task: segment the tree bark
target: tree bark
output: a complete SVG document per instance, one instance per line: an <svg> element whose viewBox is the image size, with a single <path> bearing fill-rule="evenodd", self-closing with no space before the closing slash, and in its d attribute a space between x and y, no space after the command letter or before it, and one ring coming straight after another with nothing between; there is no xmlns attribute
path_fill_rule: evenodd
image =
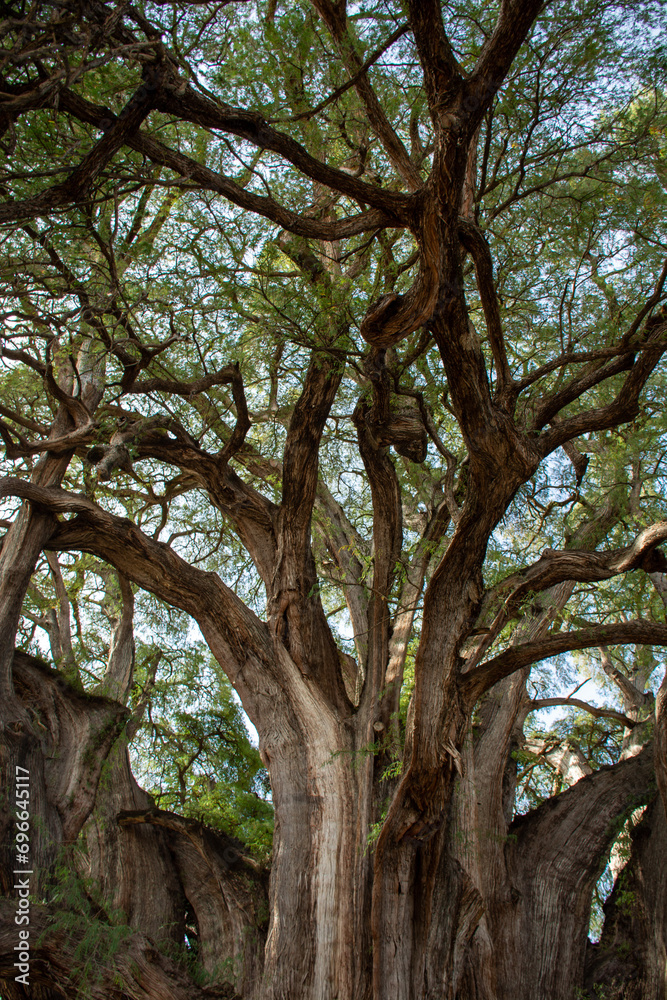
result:
<svg viewBox="0 0 667 1000"><path fill-rule="evenodd" d="M152 848L166 844L189 904L189 918L196 923L196 957L215 985L227 985L248 1000L260 996L262 988L264 952L268 919L268 873L243 854L243 845L207 828L200 823L152 808L143 811L122 813L119 817L121 828L127 832L146 828L146 824L156 833L163 833L165 840L152 842Z"/></svg>
<svg viewBox="0 0 667 1000"><path fill-rule="evenodd" d="M571 1000L573 989L582 987L592 891L605 858L618 831L620 820L650 794L654 779L650 746L637 756L595 772L525 816L518 817L510 826L504 852L508 878L489 906L490 925L496 958L497 987L499 996L529 997L533 1000Z"/></svg>
<svg viewBox="0 0 667 1000"><path fill-rule="evenodd" d="M96 881L104 898L113 909L120 911L124 922L139 930L157 944L173 943L180 946L184 940L185 896L163 831L149 826L118 827L118 817L121 812L148 810L154 807L153 799L137 784L131 771L126 738L121 737L111 751L100 779L94 810L85 829L92 876Z"/></svg>
<svg viewBox="0 0 667 1000"><path fill-rule="evenodd" d="M611 1000L665 1000L667 985L667 825L661 799L658 795L650 804L632 833L630 858L618 876L612 892L604 906L605 918L603 930L599 944L589 944L586 957L586 988L591 998L603 995Z"/></svg>

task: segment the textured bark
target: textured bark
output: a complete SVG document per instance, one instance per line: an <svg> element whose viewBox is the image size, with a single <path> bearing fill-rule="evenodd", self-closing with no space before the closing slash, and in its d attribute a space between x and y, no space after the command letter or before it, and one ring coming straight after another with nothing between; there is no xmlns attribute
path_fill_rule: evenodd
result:
<svg viewBox="0 0 667 1000"><path fill-rule="evenodd" d="M34 658L16 652L14 660L13 685L18 706L29 720L29 725L18 721L4 728L0 752L3 767L2 844L0 859L0 881L3 897L0 902L3 908L0 987L7 1000L19 1000L27 994L37 1000L50 1000L63 995L47 964L32 980L29 994L14 981L18 925L14 922L18 904L17 862L14 841L16 808L29 811L29 864L23 868L32 900L57 892L60 882L59 866L71 864L71 848L93 805L101 768L125 721L124 707L108 699L87 695L73 687L62 675ZM29 799L15 800L16 774L28 779L20 786L29 790ZM32 904L30 905L31 939L35 943L37 931L32 922Z"/></svg>
<svg viewBox="0 0 667 1000"><path fill-rule="evenodd" d="M141 812L120 814L119 821L124 832L146 830L146 824L156 833L163 833L197 928L197 957L206 972L217 985L227 984L246 999L259 996L262 986L263 957L268 919L268 873L260 869L256 862L244 856L242 845L207 828L197 821L188 820L153 808ZM160 853L165 841L150 841L150 854ZM149 852L144 848L141 854L145 857ZM164 905L160 912L168 912Z"/></svg>
<svg viewBox="0 0 667 1000"><path fill-rule="evenodd" d="M173 943L180 946L184 938L185 898L164 833L149 826L123 828L118 825L117 817L124 810L146 810L155 806L151 797L139 787L131 771L126 740L121 738L111 752L100 780L94 810L85 830L92 877L97 881L104 898L114 910L120 911L123 921L142 932L157 944Z"/></svg>
<svg viewBox="0 0 667 1000"><path fill-rule="evenodd" d="M658 796L648 807L632 833L631 854L626 866L621 870L611 895L604 905L605 919L602 936L598 944L589 944L586 957L586 988L590 997L599 996L601 988L610 1000L665 1000L667 985L667 826L661 800Z"/></svg>
<svg viewBox="0 0 667 1000"><path fill-rule="evenodd" d="M369 890L369 859L365 843L369 822L372 757L361 751L362 743L354 729L313 706L307 740L297 732L283 735L278 746L274 732L270 742L260 734L260 744L270 767L275 813L274 851L270 887L271 920L266 944L263 999L281 1000L300 995L318 1000L341 996L356 1000L366 997L370 951L368 928Z"/></svg>
<svg viewBox="0 0 667 1000"><path fill-rule="evenodd" d="M14 661L14 685L18 702L32 722L29 728L18 723L4 730L2 750L5 773L3 785L7 798L3 804L2 877L3 892L11 894L15 864L12 850L14 813L15 763L28 770L30 797L30 855L34 867L33 891L37 892L41 880L47 883L60 850L74 842L93 805L100 773L105 759L123 726L125 713L123 707L114 702L77 691L62 675L34 658L17 652Z"/></svg>
<svg viewBox="0 0 667 1000"><path fill-rule="evenodd" d="M655 712L656 719L655 732L655 761L657 781L665 810L667 811L667 678L663 678L656 697Z"/></svg>
<svg viewBox="0 0 667 1000"><path fill-rule="evenodd" d="M113 278L93 319L100 350L122 369L103 419L94 417L101 390L71 370L61 386L53 375L49 340L45 362L9 343L3 357L28 366L60 409L51 432L32 425L30 441L2 426L9 459L44 455L31 479L2 479L0 496L25 500L0 552L0 706L7 776L17 760L31 769L36 807L35 851L44 872L86 821L92 873L105 899L136 929L89 992L90 996L199 998L204 993L155 948L182 944L186 919L196 921L201 961L218 985L236 985L251 1000L489 1000L504 997L565 1000L582 981L590 893L619 818L652 783L649 751L582 778L567 791L512 823L515 780L511 751L520 745L528 668L545 656L615 642L667 643L667 626L643 619L561 632L552 615L500 653L488 652L537 594L594 582L637 570L662 574L667 522L645 526L632 545L612 551L550 550L485 593L483 571L488 544L515 497L557 447L571 455L579 486L586 467L572 440L629 421L639 413L640 394L666 350L667 315L649 316L661 298L667 267L627 332L601 351L563 353L515 381L509 363L490 247L475 220L475 157L480 128L542 6L542 0L502 0L473 67L459 66L437 0L408 0L408 27L419 65L432 133L425 151L417 127L411 156L372 87L354 32L358 11L348 14L344 0L312 0L325 29L349 78L336 93L355 87L370 130L398 175L376 184L359 147L359 170L334 167L252 108L235 107L195 86L170 41L136 9L91 3L22 11L15 51L8 42L0 105L3 124L47 107L74 127L78 161L63 181L46 188L42 168L35 191L22 175L24 198L0 204L0 222L42 217L71 205L90 214L92 182L105 204L121 147L134 151L147 167L136 179L211 193L284 229L275 244L308 276L329 313L311 324L312 352L303 372L290 372L291 413L282 458L259 461L245 439L250 422L240 369L229 364L185 380L169 377L171 360L159 357L174 340L142 344L110 246L99 247ZM123 700L132 676L129 581L193 616L255 725L271 780L276 827L265 926L263 875L210 830L156 810L131 775L126 746L118 742L98 788L99 771L120 728L119 704L55 688L52 674L14 659L15 635L29 580L41 551L89 552L124 574L126 599L102 693ZM94 493L60 489L70 458L84 447L100 481L145 459L172 470L180 490L201 490L237 533L266 588L266 622L216 575L189 564L171 547L91 499ZM372 502L372 543L353 555L356 533L318 480L321 441L348 361L362 390L353 417ZM447 462L441 505L436 498L402 588L404 499L393 456L423 463L430 438ZM349 351L353 310L339 305L388 229L415 247L412 263L376 274L386 291L358 317L361 340ZM311 534L317 508L319 539L344 577L359 660L339 651L323 608ZM408 368L434 342L442 377L433 385L466 453L456 493L453 482L456 461L441 441ZM100 62L142 66L144 83L118 116L87 99L105 88L87 88L80 44ZM46 930L35 961L35 978L56 994L77 988L74 951L48 915L36 909L36 925ZM416 607L424 599L401 778L383 783L383 770L395 760L400 686ZM40 231L21 228L44 253L40 296L57 270L56 295L73 297L88 324L90 298ZM218 171L236 141L270 166L264 195L256 178L240 184ZM50 81L39 54L56 43L79 75ZM665 686L658 697L656 761L660 790L665 794ZM232 429L208 419L222 386L229 386L237 423ZM562 748L549 759L570 782L586 771L574 750ZM282 475L281 499L269 500L228 464L274 487ZM419 331L403 371L390 362L395 346ZM277 201L268 182L293 206L308 185L315 202L300 212ZM204 421L179 423L169 402L172 395ZM473 279L481 307L479 336L466 300ZM369 244L341 248L335 241L364 233ZM391 621L390 609L400 588L406 603ZM157 131L151 108L176 126ZM302 188L282 183L285 163ZM128 398L144 395L134 414L123 408ZM217 433L219 452L207 454L203 445ZM448 519L453 527L446 550L439 547ZM192 144L193 127L215 139ZM367 842L374 824L380 830L374 853ZM362 208L343 218L346 201ZM607 711L618 724L635 720ZM481 698L476 732L470 722Z"/></svg>
<svg viewBox="0 0 667 1000"><path fill-rule="evenodd" d="M620 819L632 808L646 800L653 786L652 747L639 755L583 778L572 787L531 813L516 820L510 825L505 850L509 890L506 897L491 909L492 936L496 950L498 991L501 996L531 997L535 1000L570 1000L574 989L583 987L585 955L592 891L604 859L617 833Z"/></svg>

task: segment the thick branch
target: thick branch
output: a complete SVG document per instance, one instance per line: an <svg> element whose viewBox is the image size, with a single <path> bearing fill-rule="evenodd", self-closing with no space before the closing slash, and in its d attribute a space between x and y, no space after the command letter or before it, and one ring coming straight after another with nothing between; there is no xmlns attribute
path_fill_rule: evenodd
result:
<svg viewBox="0 0 667 1000"><path fill-rule="evenodd" d="M277 556L270 593L269 612L273 629L282 639L303 674L313 673L329 692L343 706L347 698L340 673L339 655L318 593L316 568L311 546L311 520L318 485L319 449L323 430L343 374L343 367L332 358L314 354L306 374L303 389L294 409L288 430L283 459L283 490L276 526Z"/></svg>
<svg viewBox="0 0 667 1000"><path fill-rule="evenodd" d="M93 441L97 425L90 418L86 423L70 433L58 437L45 439L40 441L30 441L7 426L4 422L0 420L0 435L5 445L7 458L11 460L47 452L54 454L64 454L73 452L79 447L89 444Z"/></svg>
<svg viewBox="0 0 667 1000"><path fill-rule="evenodd" d="M464 247L473 256L478 288L484 312L489 340L497 369L498 391L500 395L512 388L512 379L507 357L498 301L493 278L493 268L490 250L482 232L472 224L459 219L459 237Z"/></svg>
<svg viewBox="0 0 667 1000"><path fill-rule="evenodd" d="M127 445L133 443L137 459L153 458L191 473L192 483L189 488L199 486L207 492L213 503L233 525L264 581L268 583L273 573L275 549L274 518L278 508L269 500L241 479L229 466L229 460L241 448L246 429L242 388L238 375L237 394L237 423L218 455L212 455L202 450L194 439L172 418L158 415L148 418L117 408L108 409L117 414L122 428L112 435L110 445L91 449L87 460L97 463L99 479L108 479L115 467L131 468L131 460ZM187 395L188 384L165 382L161 388ZM237 377L232 365L232 378L222 380L231 381Z"/></svg>
<svg viewBox="0 0 667 1000"><path fill-rule="evenodd" d="M127 145L144 155L150 160L165 167L198 187L221 195L237 206L266 218L294 234L310 238L332 240L351 236L387 225L400 226L404 224L396 214L402 207L396 201L389 212L378 209L333 222L320 221L303 216L282 206L271 197L258 195L246 190L235 182L181 153L166 146L143 132L138 132L126 138ZM61 106L81 120L100 128L111 117L108 109L91 103L68 91L61 94ZM384 206L392 196L369 199L364 203L371 204L379 200ZM327 168L333 175L350 180L349 174ZM372 192L383 193L369 185L364 185ZM334 179L326 173L328 181Z"/></svg>
<svg viewBox="0 0 667 1000"><path fill-rule="evenodd" d="M147 810L133 811L122 811L118 816L119 825L124 826L147 824L160 827L178 834L186 839L194 846L196 851L204 857L209 852L222 855L223 867L229 868L234 865L247 868L252 877L261 871L261 866L252 858L244 853L240 843L206 826L198 820L183 817L177 814L155 808Z"/></svg>
<svg viewBox="0 0 667 1000"><path fill-rule="evenodd" d="M350 616L359 666L363 675L365 670L367 651L367 622L368 600L364 583L364 571L360 556L367 553L367 545L349 521L341 506L331 494L325 484L320 480L315 506L314 534L320 537L338 568L339 582L344 594Z"/></svg>
<svg viewBox="0 0 667 1000"><path fill-rule="evenodd" d="M361 403L357 405L353 417L356 427L360 451L370 484L373 509L373 528L374 556L372 592L368 608L368 651L367 670L363 698L365 707L373 705L383 687L387 665L390 621L388 601L402 544L402 509L400 484L387 448L380 447L376 439L377 428L387 422L389 403L389 381L387 371L383 370L374 385L374 403L372 409ZM388 729L390 713L389 698L381 721Z"/></svg>
<svg viewBox="0 0 667 1000"><path fill-rule="evenodd" d="M565 580L573 580L577 582L597 582L631 570L642 569L648 573L663 569L667 565L667 561L661 551L655 548L667 538L667 521L660 521L642 530L631 544L623 548L603 552L581 549L559 550L545 549L538 561L501 581L485 599L485 606L482 610L482 619L488 613L484 611L497 604L502 620L507 621L529 594L541 592Z"/></svg>
<svg viewBox="0 0 667 1000"><path fill-rule="evenodd" d="M315 355L312 359L306 374L303 390L295 406L288 430L283 459L283 490L281 507L285 518L292 521L304 544L308 541L312 511L317 489L319 461L319 449L322 433L342 377L343 371L338 362Z"/></svg>
<svg viewBox="0 0 667 1000"><path fill-rule="evenodd" d="M507 650L464 675L460 681L466 697L473 703L496 682L520 668L565 652L605 645L637 643L667 646L667 625L648 621L637 620L575 631L552 634L539 641L520 644Z"/></svg>
<svg viewBox="0 0 667 1000"><path fill-rule="evenodd" d="M405 23L397 28L366 60L355 74L343 84L337 88L323 100L313 108L281 120L293 122L312 119L351 88L357 85L360 80L377 60L400 38L408 31L409 24ZM274 119L272 123L277 123Z"/></svg>
<svg viewBox="0 0 667 1000"><path fill-rule="evenodd" d="M239 136L257 147L280 155L306 176L361 203L367 204L400 217L410 203L406 195L383 190L326 164L310 155L305 148L290 137L272 128L260 114L222 104L218 104L198 94L188 86L182 94L174 90L161 93L157 102L159 109L206 128L219 130Z"/></svg>
<svg viewBox="0 0 667 1000"><path fill-rule="evenodd" d="M587 712L595 718L607 718L612 719L629 729L634 728L637 724L637 720L632 720L624 714L613 709L603 708L598 707L579 699L571 697L564 697L562 698L554 698L540 699L530 702L529 709L531 711L552 707L557 707L561 706L578 708Z"/></svg>
<svg viewBox="0 0 667 1000"><path fill-rule="evenodd" d="M465 87L465 105L469 108L471 128L476 128L504 80L518 51L525 40L537 16L544 5L544 0L503 0L494 31L483 47L475 67Z"/></svg>
<svg viewBox="0 0 667 1000"><path fill-rule="evenodd" d="M242 378L238 363L235 363L188 383L168 379L154 378L135 383L126 391L136 394L144 394L156 391L182 396L189 399L216 386L223 385L231 385L237 418L234 430L224 446L219 456L220 461L224 464L240 450L250 427L250 421Z"/></svg>
<svg viewBox="0 0 667 1000"><path fill-rule="evenodd" d="M408 5L410 20L423 72L425 88L432 117L437 121L448 101L459 88L462 81L460 68L454 56L443 26L439 0L410 0Z"/></svg>
<svg viewBox="0 0 667 1000"><path fill-rule="evenodd" d="M40 487L19 479L2 479L0 483L0 496L18 496L54 514L75 514L74 518L60 522L47 544L49 549L59 551L77 550L91 553L110 563L129 579L171 605L181 608L194 618L207 636L212 649L231 679L245 696L246 709L254 704L254 692L244 686L247 680L258 681L257 667L274 675L288 661L278 654L265 624L215 574L202 571L188 564L167 545L149 537L127 519L112 515L84 496L70 494L59 488Z"/></svg>

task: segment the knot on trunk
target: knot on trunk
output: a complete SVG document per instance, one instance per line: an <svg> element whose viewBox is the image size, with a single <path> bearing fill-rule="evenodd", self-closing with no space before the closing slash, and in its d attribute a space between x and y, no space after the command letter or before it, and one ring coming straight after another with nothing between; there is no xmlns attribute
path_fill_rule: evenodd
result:
<svg viewBox="0 0 667 1000"><path fill-rule="evenodd" d="M643 555L638 566L647 573L654 573L656 572L663 573L667 572L667 558L662 550L658 548L654 548Z"/></svg>
<svg viewBox="0 0 667 1000"><path fill-rule="evenodd" d="M415 399L408 397L391 395L389 422L375 428L375 434L379 445L384 447L392 446L398 454L417 463L423 463L427 455L428 433L418 403Z"/></svg>
<svg viewBox="0 0 667 1000"><path fill-rule="evenodd" d="M360 331L366 342L378 347L387 347L392 345L402 334L397 335L396 324L395 320L403 302L403 297L395 293L384 294L379 300L371 304L361 324Z"/></svg>
<svg viewBox="0 0 667 1000"><path fill-rule="evenodd" d="M124 443L95 446L89 450L86 456L88 462L96 467L97 478L101 481L109 481L114 471L119 469L131 474L133 468L131 455Z"/></svg>

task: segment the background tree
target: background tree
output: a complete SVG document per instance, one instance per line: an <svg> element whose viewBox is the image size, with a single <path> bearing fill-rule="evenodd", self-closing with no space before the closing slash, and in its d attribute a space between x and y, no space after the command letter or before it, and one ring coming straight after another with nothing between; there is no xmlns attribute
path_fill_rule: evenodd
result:
<svg viewBox="0 0 667 1000"><path fill-rule="evenodd" d="M664 688L658 656L667 639L663 450L666 250L664 10L658 5L537 2L312 3L60 4L3 9L2 87L3 381L0 430L6 451L6 532L0 552L0 683L5 787L0 963L7 999L25 995L13 978L13 776L16 764L31 771L34 948L31 997L237 996L296 1000L525 997L563 1000L588 987L659 997L664 986L664 910L641 872L664 855L656 785L667 795ZM587 944L592 900L606 863L615 886L597 951ZM256 728L271 796L245 736L229 685ZM651 941L631 967L611 960L639 936ZM564 706L579 713L540 723L532 713ZM623 919L622 877L632 886L634 920ZM635 830L625 876L617 846ZM268 885L266 861L271 808L275 819ZM579 688L588 675L598 686L588 699ZM210 655L181 613L197 624Z"/></svg>

